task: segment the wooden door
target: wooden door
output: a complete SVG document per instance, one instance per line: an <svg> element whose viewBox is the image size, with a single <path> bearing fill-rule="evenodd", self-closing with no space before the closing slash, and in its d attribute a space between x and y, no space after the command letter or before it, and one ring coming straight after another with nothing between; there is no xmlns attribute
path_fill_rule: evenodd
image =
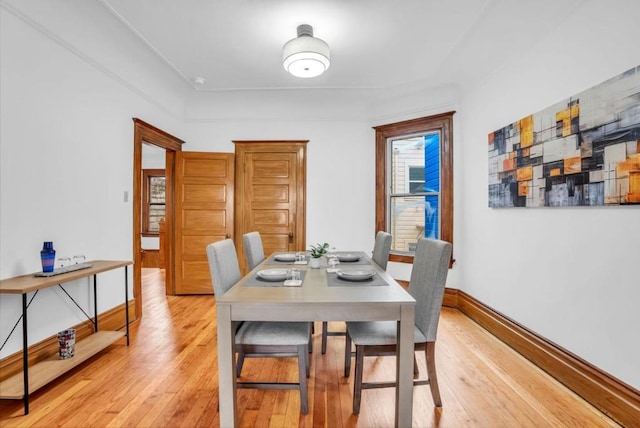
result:
<svg viewBox="0 0 640 428"><path fill-rule="evenodd" d="M212 294L213 290L206 251L206 245L232 236L234 227L233 215L234 175L234 154L228 153L178 152L176 162L176 199L175 208L176 216L175 254L176 258L175 281L175 294Z"/></svg>
<svg viewBox="0 0 640 428"><path fill-rule="evenodd" d="M278 251L301 251L305 249L306 211L306 141L234 141L236 149L236 245L238 249L241 268L246 273L246 264L242 242L242 234L256 230L261 234L265 255Z"/></svg>

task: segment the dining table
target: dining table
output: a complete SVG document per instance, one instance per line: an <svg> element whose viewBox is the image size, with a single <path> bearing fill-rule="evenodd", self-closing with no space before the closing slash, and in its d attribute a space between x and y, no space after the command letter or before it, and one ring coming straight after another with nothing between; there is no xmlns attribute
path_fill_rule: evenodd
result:
<svg viewBox="0 0 640 428"><path fill-rule="evenodd" d="M224 294L216 297L218 349L219 401L220 427L236 427L238 422L235 368L234 324L239 321L365 321L388 320L398 321L398 351L396 361L395 427L408 427L412 426L414 333L416 300L384 270L371 260L367 252L346 252L346 256L337 268L330 268L324 258L319 268L310 268L307 255L306 260L296 260L291 253L275 253L270 255ZM301 278L297 286L286 286L284 281L263 281L265 271L274 269L299 269ZM367 270L375 272L370 279L353 281L346 275L351 272L357 274Z"/></svg>

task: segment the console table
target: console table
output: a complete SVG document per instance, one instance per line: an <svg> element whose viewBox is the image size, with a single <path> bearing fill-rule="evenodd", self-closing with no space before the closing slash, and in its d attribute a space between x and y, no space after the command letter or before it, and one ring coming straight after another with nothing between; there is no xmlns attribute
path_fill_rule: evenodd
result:
<svg viewBox="0 0 640 428"><path fill-rule="evenodd" d="M0 294L22 294L22 300L23 371L5 380L0 383L0 399L23 399L25 415L29 413L29 394L35 391L88 359L126 335L127 347L129 343L128 281L128 267L133 262L124 261L98 260L100 261L90 261L91 267L53 276L43 277L38 277L33 273L16 277L0 280ZM58 285L71 298L61 284L93 276L94 316L92 320L94 327L94 334L76 343L74 357L64 360L52 357L29 367L28 358L28 352L27 293L34 292L32 299L37 295L38 290ZM125 295L126 332L116 331L98 331L97 288L97 274L115 269L124 267L125 279L124 285ZM74 301L90 320L92 318Z"/></svg>

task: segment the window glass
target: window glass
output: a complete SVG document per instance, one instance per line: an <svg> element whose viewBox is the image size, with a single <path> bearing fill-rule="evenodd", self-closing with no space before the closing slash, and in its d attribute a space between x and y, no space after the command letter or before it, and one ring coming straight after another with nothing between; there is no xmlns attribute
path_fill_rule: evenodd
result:
<svg viewBox="0 0 640 428"><path fill-rule="evenodd" d="M390 163L390 187L392 191L389 195L389 216L389 230L393 237L392 251L401 252L414 252L418 238L422 237L439 238L440 234L439 216L440 196L440 164L439 160L440 146L440 132L432 132L422 135L389 139L391 155L388 159Z"/></svg>
<svg viewBox="0 0 640 428"><path fill-rule="evenodd" d="M150 195L149 218L149 232L159 232L159 227L161 219L165 216L165 177L150 177Z"/></svg>
<svg viewBox="0 0 640 428"><path fill-rule="evenodd" d="M424 166L409 166L409 193L418 193L424 191L425 185L425 170Z"/></svg>
<svg viewBox="0 0 640 428"><path fill-rule="evenodd" d="M143 186L142 235L158 235L159 233L161 220L165 217L166 210L165 199L165 170L156 169L145 169L143 172Z"/></svg>

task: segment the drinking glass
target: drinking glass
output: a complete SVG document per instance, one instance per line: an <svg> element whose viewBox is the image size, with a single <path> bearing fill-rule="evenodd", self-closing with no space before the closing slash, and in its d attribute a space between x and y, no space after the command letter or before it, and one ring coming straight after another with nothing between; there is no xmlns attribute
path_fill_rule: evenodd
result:
<svg viewBox="0 0 640 428"><path fill-rule="evenodd" d="M57 267L60 268L62 268L71 265L71 259L68 257L59 257L58 260Z"/></svg>
<svg viewBox="0 0 640 428"><path fill-rule="evenodd" d="M296 261L300 262L304 262L306 257L306 253L304 252L297 252L296 255Z"/></svg>
<svg viewBox="0 0 640 428"><path fill-rule="evenodd" d="M300 272L300 270L295 268L291 268L293 269L289 269L288 272L287 279L291 281L300 281L301 277Z"/></svg>
<svg viewBox="0 0 640 428"><path fill-rule="evenodd" d="M73 264L80 264L85 263L86 259L84 255L74 255L72 261Z"/></svg>
<svg viewBox="0 0 640 428"><path fill-rule="evenodd" d="M332 257L328 257L327 261L329 266L330 266L331 272L336 272L337 270L337 264L338 266L340 262L337 256L335 255L330 256Z"/></svg>

